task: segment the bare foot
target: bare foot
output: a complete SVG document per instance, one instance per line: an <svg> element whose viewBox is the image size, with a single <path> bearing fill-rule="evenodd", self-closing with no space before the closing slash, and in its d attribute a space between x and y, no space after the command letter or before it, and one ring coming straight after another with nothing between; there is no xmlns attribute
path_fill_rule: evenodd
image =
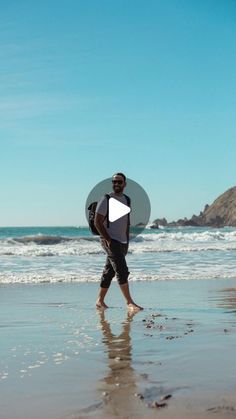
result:
<svg viewBox="0 0 236 419"><path fill-rule="evenodd" d="M97 300L96 305L97 308L100 309L107 309L108 307L104 302L104 301Z"/></svg>
<svg viewBox="0 0 236 419"><path fill-rule="evenodd" d="M133 302L131 304L130 302L127 306L130 311L136 311L143 310L143 307L142 307L138 305Z"/></svg>
<svg viewBox="0 0 236 419"><path fill-rule="evenodd" d="M128 309L127 312L127 321L132 321L133 317L141 310L134 310Z"/></svg>

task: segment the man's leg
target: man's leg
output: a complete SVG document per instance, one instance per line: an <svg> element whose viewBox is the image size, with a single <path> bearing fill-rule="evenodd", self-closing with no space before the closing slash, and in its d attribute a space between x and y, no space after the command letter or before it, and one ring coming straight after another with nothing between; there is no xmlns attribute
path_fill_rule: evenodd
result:
<svg viewBox="0 0 236 419"><path fill-rule="evenodd" d="M100 287L100 288L97 301L96 302L96 307L99 308L107 308L109 307L105 304L104 299L107 293L108 289L109 288L104 288Z"/></svg>
<svg viewBox="0 0 236 419"><path fill-rule="evenodd" d="M112 278L115 276L115 273L113 268L108 257L108 255L106 261L106 262L104 267L101 280L99 294L96 303L96 307L99 308L107 308L109 307L105 304L104 300L108 290L111 283Z"/></svg>
<svg viewBox="0 0 236 419"><path fill-rule="evenodd" d="M130 294L128 280L129 271L127 265L125 257L127 253L128 249L128 245L123 244L116 241L114 241L111 251L111 254L109 254L109 259L115 273L122 292L126 300L128 308L132 310L142 310L142 307L135 304Z"/></svg>
<svg viewBox="0 0 236 419"><path fill-rule="evenodd" d="M133 310L142 310L144 309L140 306L134 303L134 302L130 294L129 285L127 281L126 283L122 284L120 284L120 288L125 298L127 303L128 309Z"/></svg>

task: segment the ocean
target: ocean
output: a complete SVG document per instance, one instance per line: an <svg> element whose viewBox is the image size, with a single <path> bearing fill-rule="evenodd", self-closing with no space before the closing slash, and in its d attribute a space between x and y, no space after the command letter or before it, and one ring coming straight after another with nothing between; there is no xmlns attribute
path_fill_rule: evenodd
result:
<svg viewBox="0 0 236 419"><path fill-rule="evenodd" d="M99 283L105 259L105 255L99 243L99 237L92 235L87 227L5 227L0 229L0 284L30 283L85 282L91 281ZM130 281L151 281L164 280L236 278L236 228L229 227L220 229L185 227L183 228L163 228L156 230L147 228L138 236L131 240L127 260L130 272Z"/></svg>

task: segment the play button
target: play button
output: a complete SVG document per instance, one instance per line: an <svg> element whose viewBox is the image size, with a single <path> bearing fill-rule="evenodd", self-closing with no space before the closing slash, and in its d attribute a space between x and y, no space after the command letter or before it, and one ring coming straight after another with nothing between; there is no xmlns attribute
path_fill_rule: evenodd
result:
<svg viewBox="0 0 236 419"><path fill-rule="evenodd" d="M112 182L112 177L110 177L101 181L95 185L88 195L85 205L85 214L89 225L90 223L90 209L93 204L96 209L96 205L104 198L106 194L110 195L108 203L108 219L111 224L115 222L130 213L129 219L130 223L129 234L130 241L143 232L150 220L151 207L149 198L146 192L140 184L129 178L126 179L126 185L123 193L125 196L130 198L130 207L126 199L115 198L116 192L114 190L114 186ZM124 205L126 201L128 205Z"/></svg>
<svg viewBox="0 0 236 419"><path fill-rule="evenodd" d="M127 215L132 210L128 206L123 204L116 199L115 199L111 197L109 200L109 221L112 222L116 221L117 220L125 215Z"/></svg>

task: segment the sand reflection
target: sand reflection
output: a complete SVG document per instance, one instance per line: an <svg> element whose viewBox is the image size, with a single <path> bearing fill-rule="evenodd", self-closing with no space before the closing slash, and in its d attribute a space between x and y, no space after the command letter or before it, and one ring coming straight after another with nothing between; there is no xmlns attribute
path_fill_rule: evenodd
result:
<svg viewBox="0 0 236 419"><path fill-rule="evenodd" d="M218 300L218 306L225 309L229 310L236 313L236 288L225 288L219 291L220 295L220 296Z"/></svg>
<svg viewBox="0 0 236 419"><path fill-rule="evenodd" d="M103 408L103 415L107 417L126 417L128 412L131 417L136 414L137 407L136 405L137 401L134 396L137 391L136 380L136 375L132 365L132 343L130 334L131 324L135 313L128 313L126 319L122 324L122 330L120 334L116 335L112 332L110 324L105 318L105 311L99 312L101 325L101 329L103 334L103 342L107 348L108 362L108 373L100 383L99 388L102 391L104 403Z"/></svg>

